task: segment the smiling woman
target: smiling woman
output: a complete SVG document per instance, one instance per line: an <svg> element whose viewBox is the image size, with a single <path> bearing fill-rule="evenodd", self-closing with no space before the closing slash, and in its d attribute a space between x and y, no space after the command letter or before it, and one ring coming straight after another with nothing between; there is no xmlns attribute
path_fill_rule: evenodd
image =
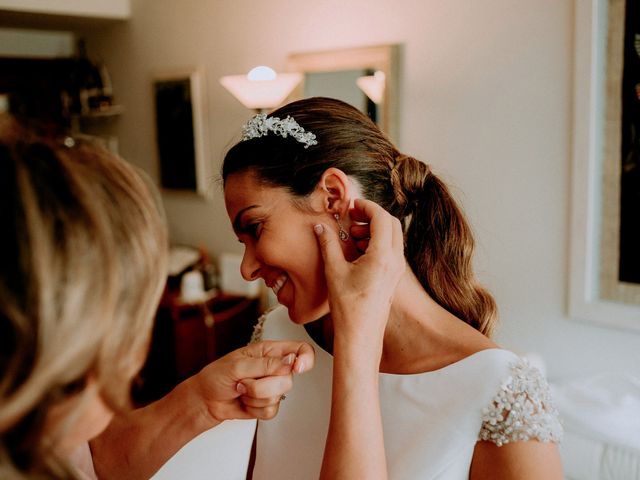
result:
<svg viewBox="0 0 640 480"><path fill-rule="evenodd" d="M236 234L245 247L241 268L242 275L248 282L262 277L268 287L272 289L279 302L288 307L292 320L298 323L305 323L318 318L328 311L326 283L318 249L312 228L317 216L306 214L292 204L289 194L282 188L271 188L258 181L257 177L252 174L229 175L225 183L225 200L228 212Z"/></svg>
<svg viewBox="0 0 640 480"><path fill-rule="evenodd" d="M310 227L321 222L337 240L343 257L357 264L371 234L352 207L363 198L376 202L402 224L404 251L408 266L393 293L381 347L377 390L370 391L363 404L380 401L390 478L404 479L426 478L471 479L501 478L508 479L538 478L559 479L562 475L557 446L562 431L544 377L516 355L500 348L489 338L495 325L496 307L491 295L478 284L472 269L473 237L465 219L443 182L422 162L400 152L364 113L339 100L317 97L290 103L264 118L254 118L248 125L260 124L261 134L246 137L227 152L222 169L227 213L245 250L241 270L246 280L263 279L283 305L263 317L257 329L263 338L304 340L317 346L317 366L287 398L287 406L274 421L259 424L254 479L319 478L325 437L332 432L329 426L332 385L341 384L334 374L341 364L344 333L355 328L339 320L341 311L360 308L361 298L354 295L336 309L328 297L335 279L325 272L322 256ZM363 322L356 328L365 332L377 325ZM297 133L313 134L312 145Z"/></svg>

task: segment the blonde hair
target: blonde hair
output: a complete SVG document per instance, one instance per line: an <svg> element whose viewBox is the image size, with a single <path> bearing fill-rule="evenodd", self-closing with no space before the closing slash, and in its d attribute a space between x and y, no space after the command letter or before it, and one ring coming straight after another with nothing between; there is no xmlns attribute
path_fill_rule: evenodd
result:
<svg viewBox="0 0 640 480"><path fill-rule="evenodd" d="M61 400L76 394L81 405L88 377L94 378L107 405L114 410L128 407L131 380L140 368L147 353L154 313L166 278L167 236L163 215L149 183L130 165L98 146L81 142L71 147L39 139L6 118L0 121L0 221L4 230L0 243L0 475L19 478L27 471L50 471L55 461L41 429L49 409Z"/></svg>
<svg viewBox="0 0 640 480"><path fill-rule="evenodd" d="M491 336L496 323L497 309L493 297L476 279L472 263L474 240L470 227L444 182L432 173L428 165L412 157L402 154L368 117L351 105L331 98L313 97L290 103L273 112L268 116L283 118L291 116L307 131L316 135L318 144L306 147L293 137L285 138L273 134L242 141L231 148L225 157L222 169L223 180L233 173L251 171L266 185L286 188L294 197L303 198L312 193L326 168L335 167L357 180L365 197L377 203L403 222L405 237L405 257L425 290L440 305L487 336Z"/></svg>

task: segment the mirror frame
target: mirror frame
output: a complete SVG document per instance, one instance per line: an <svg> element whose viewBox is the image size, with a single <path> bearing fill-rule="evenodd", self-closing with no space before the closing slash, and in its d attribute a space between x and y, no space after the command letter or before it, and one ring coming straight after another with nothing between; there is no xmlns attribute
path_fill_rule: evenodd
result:
<svg viewBox="0 0 640 480"><path fill-rule="evenodd" d="M398 96L399 45L393 44L308 52L293 53L289 55L287 61L287 71L298 72L303 74L313 72L333 72L343 70L370 69L384 71L386 82L384 98L384 105L382 118L379 126L393 141L397 142L399 129L398 120ZM304 98L304 78L301 83L292 93L289 99L295 100Z"/></svg>
<svg viewBox="0 0 640 480"><path fill-rule="evenodd" d="M575 58L574 62L573 143L570 246L568 312L570 318L602 326L620 328L640 333L640 305L618 302L602 299L600 294L599 277L599 260L602 202L602 185L605 91L607 52L606 48L608 31L607 16L608 0L576 1L574 40Z"/></svg>

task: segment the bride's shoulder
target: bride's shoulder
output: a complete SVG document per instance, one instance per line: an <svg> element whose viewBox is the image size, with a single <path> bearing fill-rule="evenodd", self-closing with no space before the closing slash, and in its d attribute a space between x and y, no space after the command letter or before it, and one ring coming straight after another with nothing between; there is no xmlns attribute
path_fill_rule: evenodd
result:
<svg viewBox="0 0 640 480"><path fill-rule="evenodd" d="M558 412L552 397L548 383L542 369L527 358L506 350L497 349L492 355L498 376L499 383L490 402L482 409L482 428L478 439L492 442L499 446L508 443L518 441L536 440L544 442L559 442L562 436L562 429Z"/></svg>

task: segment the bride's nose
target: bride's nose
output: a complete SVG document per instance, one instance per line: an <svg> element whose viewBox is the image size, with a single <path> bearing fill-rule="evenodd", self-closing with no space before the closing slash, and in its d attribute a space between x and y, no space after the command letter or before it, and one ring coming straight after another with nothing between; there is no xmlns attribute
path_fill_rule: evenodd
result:
<svg viewBox="0 0 640 480"><path fill-rule="evenodd" d="M240 269L242 277L247 281L251 281L255 280L259 277L260 269L260 262L257 260L253 246L249 245L245 245L245 247Z"/></svg>

